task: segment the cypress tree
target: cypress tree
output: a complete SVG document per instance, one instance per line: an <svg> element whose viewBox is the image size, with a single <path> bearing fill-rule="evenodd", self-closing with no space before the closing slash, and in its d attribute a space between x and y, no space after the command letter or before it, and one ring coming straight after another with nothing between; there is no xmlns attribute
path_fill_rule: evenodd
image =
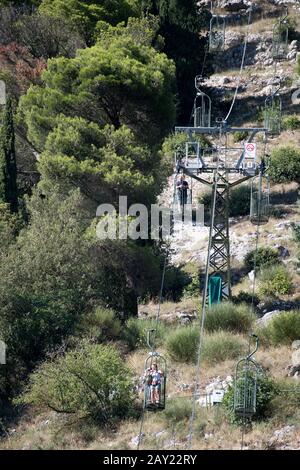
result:
<svg viewBox="0 0 300 470"><path fill-rule="evenodd" d="M17 172L15 148L15 139L12 103L11 98L8 97L4 112L2 127L0 134L0 199L2 202L10 204L10 208L12 212L17 212L18 210Z"/></svg>

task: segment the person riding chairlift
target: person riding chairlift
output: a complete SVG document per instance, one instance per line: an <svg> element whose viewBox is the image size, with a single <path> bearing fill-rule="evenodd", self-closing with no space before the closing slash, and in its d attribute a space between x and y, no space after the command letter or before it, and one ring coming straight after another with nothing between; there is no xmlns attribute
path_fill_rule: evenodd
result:
<svg viewBox="0 0 300 470"><path fill-rule="evenodd" d="M160 370L158 370L158 367L156 363L153 363L150 368L147 369L145 373L145 378L146 386L148 387L149 393L150 403L154 405L160 403L161 384L163 376L163 372Z"/></svg>

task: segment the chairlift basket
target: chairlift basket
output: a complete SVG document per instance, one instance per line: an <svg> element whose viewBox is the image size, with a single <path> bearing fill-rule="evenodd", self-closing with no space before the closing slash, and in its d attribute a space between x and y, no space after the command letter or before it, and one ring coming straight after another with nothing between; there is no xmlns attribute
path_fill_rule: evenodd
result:
<svg viewBox="0 0 300 470"><path fill-rule="evenodd" d="M167 372L166 361L163 356L156 352L151 352L148 356L145 362L144 387L144 409L151 411L160 411L165 408L166 396L166 388ZM152 378L151 371L154 364L156 365L158 370L160 374L160 383L154 382Z"/></svg>
<svg viewBox="0 0 300 470"><path fill-rule="evenodd" d="M265 124L264 122L265 127L268 131L269 134L275 135L280 134L282 125L282 101L280 95L276 92L275 92L265 100L265 108L264 112Z"/></svg>
<svg viewBox="0 0 300 470"><path fill-rule="evenodd" d="M226 25L225 18L221 16L217 15L213 15L210 21L209 42L209 51L212 52L222 51L224 49L225 41L225 35Z"/></svg>
<svg viewBox="0 0 300 470"><path fill-rule="evenodd" d="M274 26L273 30L272 53L274 59L286 59L288 52L288 44L289 28L288 24L287 15L285 17L280 19Z"/></svg>
<svg viewBox="0 0 300 470"><path fill-rule="evenodd" d="M263 225L269 222L270 209L270 196L269 183L267 183L267 186L264 190L262 187L262 177L260 174L258 186L254 179L252 182L251 189L250 212L250 220L252 224L257 225Z"/></svg>
<svg viewBox="0 0 300 470"><path fill-rule="evenodd" d="M254 351L250 353L244 358L238 361L236 368L234 386L234 410L236 415L245 419L247 418L251 418L256 414L257 396L257 379L259 370L259 366L252 357L258 348L258 338L256 335L252 335L256 341L256 345Z"/></svg>

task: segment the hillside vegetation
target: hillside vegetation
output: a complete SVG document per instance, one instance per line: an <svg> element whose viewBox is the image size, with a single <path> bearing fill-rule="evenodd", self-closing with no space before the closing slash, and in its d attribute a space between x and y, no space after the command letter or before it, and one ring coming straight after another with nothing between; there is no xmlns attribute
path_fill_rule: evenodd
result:
<svg viewBox="0 0 300 470"><path fill-rule="evenodd" d="M122 213L121 197L126 196L128 206L142 204L150 211L153 203L173 204L174 178L174 153L185 152L186 135L173 133L176 125L188 126L195 96L194 78L202 73L201 87L212 98L212 122L227 114L237 90L229 125L236 127L264 126L265 99L277 88L282 101L281 133L256 137L258 159L268 156L270 184L270 218L259 229L249 221L251 184L246 182L231 191L229 199L232 298L206 309L200 367L200 388L193 425L192 449L240 449L243 431L245 449L300 449L300 396L299 371L292 343L300 339L300 100L294 97L300 87L300 8L297 2L289 2L289 40L287 57L276 64L272 56L272 28L282 14L281 3L265 0L254 5L248 33L247 2L221 1L216 11L227 16L224 52L208 53L208 33L211 15L210 2L190 0L0 1L0 339L6 346L6 365L0 365L0 449L137 449L142 416L144 363L148 355L147 332L155 327L155 347L167 360L166 410L145 415L140 449L185 449L189 438L199 341L212 195L201 182L192 182L193 208L204 203L205 224L187 227L175 221L173 236L167 240L148 238L150 227L137 239L120 236L121 228L139 227L139 217ZM237 361L248 354L251 333L258 335L260 347L254 357L260 366L256 413L245 428L233 411L233 380ZM119 225L111 239L99 239L99 205L113 205ZM245 131L229 135L226 145L241 149L249 136ZM225 399L217 406L203 406L206 394L222 389ZM196 137L206 151L221 143L215 136ZM249 40L243 69L239 75L245 37ZM101 223L110 223L109 208L102 213Z"/></svg>

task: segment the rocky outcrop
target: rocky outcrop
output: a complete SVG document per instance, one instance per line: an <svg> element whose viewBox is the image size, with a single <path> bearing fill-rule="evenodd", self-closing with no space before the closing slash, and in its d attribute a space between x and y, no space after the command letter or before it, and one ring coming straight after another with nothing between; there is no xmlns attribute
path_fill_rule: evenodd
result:
<svg viewBox="0 0 300 470"><path fill-rule="evenodd" d="M293 377L299 380L300 376L300 340L297 340L292 343L292 362L288 367L288 371L289 369L288 375L289 377Z"/></svg>

